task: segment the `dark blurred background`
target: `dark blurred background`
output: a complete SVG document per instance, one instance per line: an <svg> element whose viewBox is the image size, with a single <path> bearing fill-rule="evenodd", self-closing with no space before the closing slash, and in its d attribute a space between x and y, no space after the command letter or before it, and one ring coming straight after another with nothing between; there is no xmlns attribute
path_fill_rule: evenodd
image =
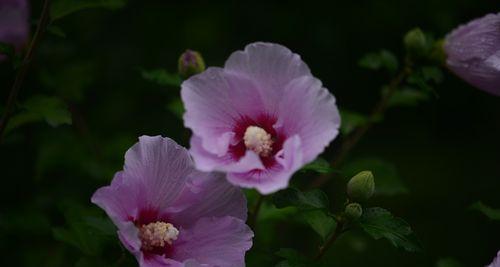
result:
<svg viewBox="0 0 500 267"><path fill-rule="evenodd" d="M69 107L74 123L54 128L43 122L26 124L9 132L0 146L0 165L2 181L0 192L0 266L86 266L109 265L136 266L135 260L121 249L115 236L88 237L88 229L80 226L88 215L104 216L102 212L90 203L90 197L97 188L110 182L113 173L121 168L124 152L143 134L168 136L187 146L189 132L183 128L182 122L166 105L178 96L180 88L157 85L141 78L141 69L163 68L175 73L179 56L187 47L201 52L208 66L221 66L230 53L254 41L277 42L300 54L312 71L336 97L339 107L367 113L379 99L380 87L390 79L389 75L360 68L357 62L364 54L382 49L392 50L399 58L403 56L402 36L416 25L440 38L460 23L500 10L500 3L492 0L366 0L334 1L327 4L313 1L267 3L219 2L129 1L125 7L115 10L89 9L68 16L54 23L66 34L63 38L50 33L45 36L19 97L20 104L38 94L59 97ZM479 91L446 72L443 83L435 87L438 96L418 106L389 109L383 122L373 127L345 161L377 157L394 165L409 193L375 198L369 205L385 207L410 224L422 242L424 253L409 253L393 247L385 240L374 241L359 231L345 235L331 248L325 258L333 266L435 266L440 258L454 258L465 266L483 266L489 263L500 247L500 224L467 207L478 200L500 209L500 98ZM287 225L287 220L268 220L264 216L259 222L254 250L248 254L248 266L271 266L277 262L273 255L281 247L296 248L308 255L313 255L320 241L308 227ZM0 66L1 107L5 102L15 74L8 63ZM333 207L340 207L336 196L344 193L345 180L330 182L324 189L332 196ZM39 16L40 2L32 1L33 20ZM331 145L324 157L330 158L340 139ZM98 221L96 228L109 226Z"/></svg>

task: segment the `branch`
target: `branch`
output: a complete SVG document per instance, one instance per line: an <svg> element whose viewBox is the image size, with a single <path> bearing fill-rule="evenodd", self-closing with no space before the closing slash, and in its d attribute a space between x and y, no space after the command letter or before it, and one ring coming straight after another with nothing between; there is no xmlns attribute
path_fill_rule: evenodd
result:
<svg viewBox="0 0 500 267"><path fill-rule="evenodd" d="M338 167L347 155L373 125L376 119L385 113L388 107L389 101L400 85L412 71L410 67L408 62L405 67L390 81L388 88L388 92L382 96L371 112L367 123L362 126L357 128L354 132L347 137L342 144L339 151L333 159L331 163L332 168ZM315 188L320 187L328 181L332 177L326 174L318 177L310 184L309 188Z"/></svg>
<svg viewBox="0 0 500 267"><path fill-rule="evenodd" d="M29 68L32 62L33 55L38 47L41 40L46 30L50 17L50 0L45 0L42 10L40 19L32 41L29 46L16 77L9 94L5 110L0 121L0 143L10 117L10 113L16 102L18 94L25 79Z"/></svg>

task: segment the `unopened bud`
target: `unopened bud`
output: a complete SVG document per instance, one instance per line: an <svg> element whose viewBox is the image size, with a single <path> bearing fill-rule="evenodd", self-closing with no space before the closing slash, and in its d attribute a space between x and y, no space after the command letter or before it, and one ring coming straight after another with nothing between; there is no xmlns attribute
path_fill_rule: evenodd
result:
<svg viewBox="0 0 500 267"><path fill-rule="evenodd" d="M350 203L345 207L345 211L344 212L346 217L350 220L355 220L361 217L363 212L362 207L359 203Z"/></svg>
<svg viewBox="0 0 500 267"><path fill-rule="evenodd" d="M404 44L408 53L413 56L420 57L425 56L429 49L428 41L426 36L422 31L420 28L415 28L410 31L404 36Z"/></svg>
<svg viewBox="0 0 500 267"><path fill-rule="evenodd" d="M186 79L193 75L203 72L205 69L205 64L203 59L200 53L196 51L191 50L187 49L180 57L178 63L178 71L182 78Z"/></svg>
<svg viewBox="0 0 500 267"><path fill-rule="evenodd" d="M374 176L371 171L362 171L351 178L347 185L347 193L350 199L357 202L362 202L367 200L373 195L375 188Z"/></svg>

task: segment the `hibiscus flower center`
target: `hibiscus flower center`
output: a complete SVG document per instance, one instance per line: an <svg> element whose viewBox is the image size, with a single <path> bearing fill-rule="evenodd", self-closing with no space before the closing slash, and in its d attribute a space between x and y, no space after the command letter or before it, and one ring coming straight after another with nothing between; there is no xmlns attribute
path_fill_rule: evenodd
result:
<svg viewBox="0 0 500 267"><path fill-rule="evenodd" d="M142 249L146 251L151 251L160 249L172 244L172 241L176 240L180 231L171 224L159 221L147 224L143 225L139 228L139 237L142 243Z"/></svg>
<svg viewBox="0 0 500 267"><path fill-rule="evenodd" d="M246 130L243 138L246 148L252 150L260 156L265 157L269 156L273 150L272 146L273 142L271 134L267 133L264 129L257 126L249 126Z"/></svg>

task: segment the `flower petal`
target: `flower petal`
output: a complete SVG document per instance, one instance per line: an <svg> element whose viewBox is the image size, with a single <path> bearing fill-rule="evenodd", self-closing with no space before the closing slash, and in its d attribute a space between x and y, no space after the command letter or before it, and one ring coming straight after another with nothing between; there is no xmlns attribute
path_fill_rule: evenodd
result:
<svg viewBox="0 0 500 267"><path fill-rule="evenodd" d="M489 267L500 267L500 250L497 254L497 256L490 265L486 266Z"/></svg>
<svg viewBox="0 0 500 267"><path fill-rule="evenodd" d="M340 116L336 105L334 96L325 88L319 80L311 76L302 76L289 83L286 87L286 94L282 95L282 99L278 104L278 120L275 126L277 129L282 128L287 136L299 135L303 152L303 163L307 163L315 159L338 134L338 129L340 125ZM289 111L293 106L293 112Z"/></svg>
<svg viewBox="0 0 500 267"><path fill-rule="evenodd" d="M176 144L173 140L159 136L142 136L137 143L126 152L125 159L124 174L131 179L140 180L144 187L144 193L145 203L141 203L142 208L152 208L161 211L170 205L177 197L184 187L188 177L194 169L193 163L186 149Z"/></svg>
<svg viewBox="0 0 500 267"><path fill-rule="evenodd" d="M190 179L189 185L176 202L172 206L182 205L185 203L190 203L178 212L168 213L173 224L187 229L199 219L205 217L216 217L231 216L246 221L247 213L247 206L246 199L242 191L238 188L227 182L223 174L207 173L203 173L199 172Z"/></svg>
<svg viewBox="0 0 500 267"><path fill-rule="evenodd" d="M144 187L136 180L124 178L124 172L117 172L114 177L110 186L102 187L95 192L90 201L103 209L113 221L117 225L118 225L132 217L132 218L136 217L138 208L138 203L145 202L144 195L140 193L144 191Z"/></svg>
<svg viewBox="0 0 500 267"><path fill-rule="evenodd" d="M246 78L233 74L226 73L220 68L213 67L200 74L192 77L182 83L181 96L185 106L186 112L184 115L184 120L185 126L189 128L202 139L202 145L205 150L209 152L220 156L225 154L229 145L233 140L230 134L233 130L235 122L243 115L250 116L254 115L258 116L263 109L262 97L255 88L253 82Z"/></svg>
<svg viewBox="0 0 500 267"><path fill-rule="evenodd" d="M247 188L254 188L262 194L269 194L285 188L287 187L290 179L295 171L297 171L302 165L302 161L301 140L299 136L296 135L287 139L283 145L283 149L276 154L276 159L279 164L279 166L259 172L252 171L243 173L228 173L227 176L228 181L236 185Z"/></svg>
<svg viewBox="0 0 500 267"><path fill-rule="evenodd" d="M28 41L29 35L30 24L29 19L29 6L28 1L24 0L3 0L0 4L0 42L11 44L18 50Z"/></svg>
<svg viewBox="0 0 500 267"><path fill-rule="evenodd" d="M447 65L457 75L474 86L478 88L500 96L500 13L497 14L492 14L479 18L459 27L450 33L446 38L444 47L447 55Z"/></svg>
<svg viewBox="0 0 500 267"><path fill-rule="evenodd" d="M233 172L244 172L255 169L265 169L259 157L252 151L247 151L243 157L236 161L228 154L221 157L215 155L210 153L203 148L202 141L200 137L193 135L191 139L191 145L190 152L192 156L196 166L196 168L202 171L214 171Z"/></svg>
<svg viewBox="0 0 500 267"><path fill-rule="evenodd" d="M178 240L174 243L175 247L171 258L182 261L188 259L194 259L199 262L211 266L245 266L244 257L245 253L252 245L253 232L242 220L232 217L227 216L221 218L209 217L200 219L189 229L182 229Z"/></svg>
<svg viewBox="0 0 500 267"><path fill-rule="evenodd" d="M287 48L281 45L272 43L256 42L246 46L244 50L235 52L226 61L224 69L228 72L237 74L248 78L254 82L261 94L265 96L264 100L267 108L271 108L278 103L284 95L286 85L292 80L299 77L311 75L309 68L301 59L299 55L293 53Z"/></svg>

